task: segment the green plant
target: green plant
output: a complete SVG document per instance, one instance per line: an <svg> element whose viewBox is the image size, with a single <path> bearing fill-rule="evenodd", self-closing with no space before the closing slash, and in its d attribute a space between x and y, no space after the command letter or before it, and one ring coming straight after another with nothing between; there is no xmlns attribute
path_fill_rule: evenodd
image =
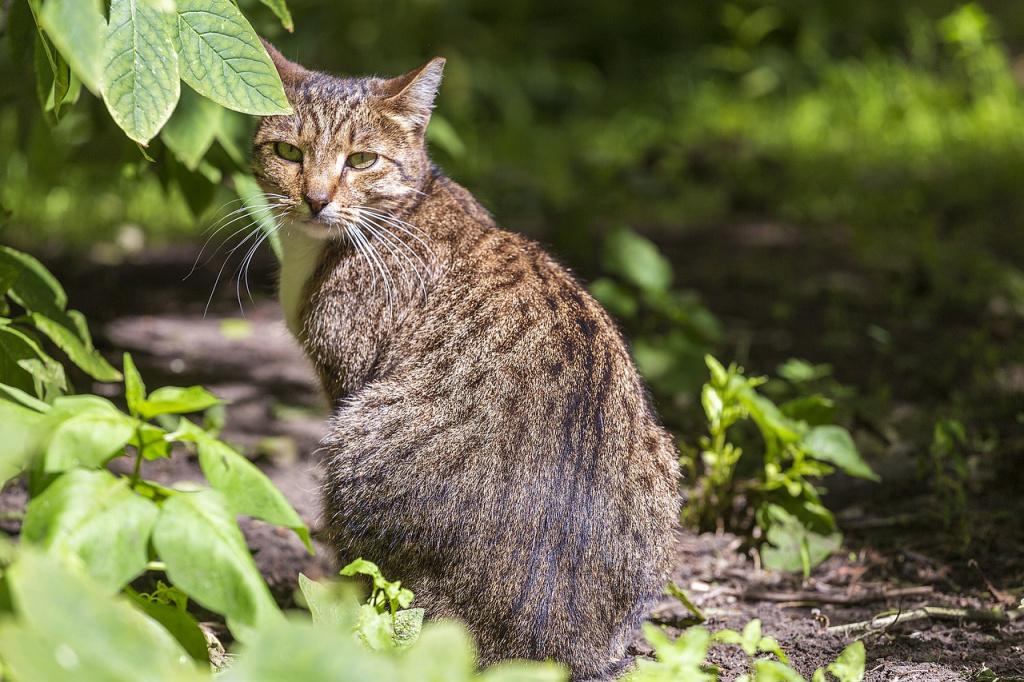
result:
<svg viewBox="0 0 1024 682"><path fill-rule="evenodd" d="M789 659L775 639L762 635L761 621L754 619L749 622L741 632L725 629L712 633L700 626L690 627L673 641L663 630L649 623L644 625L645 637L654 650L655 660L640 660L635 671L626 678L629 682L672 682L682 680L698 682L713 682L718 679L718 669L706 661L711 646L736 645L747 655L751 671L736 678L736 682L803 682L804 678L789 663ZM839 682L860 682L864 676L865 650L862 642L858 641L850 645L828 666L816 670L812 678L812 682L827 682L829 673ZM767 654L775 658L757 658L762 654Z"/></svg>
<svg viewBox="0 0 1024 682"><path fill-rule="evenodd" d="M838 547L841 539L831 512L822 504L817 480L839 469L852 476L878 481L878 477L861 457L847 429L831 424L812 424L801 418L802 411L785 412L756 390L767 381L764 377L747 377L737 365L726 368L711 356L705 358L711 376L700 394L710 433L700 439L699 448L684 448L681 463L691 485L688 503L684 508L684 520L700 528L713 528L723 523L741 527L752 522L761 533L761 559L768 569L808 572ZM740 426L753 423L756 438L739 439ZM736 518L737 501L753 511L753 518Z"/></svg>
<svg viewBox="0 0 1024 682"><path fill-rule="evenodd" d="M496 666L477 676L472 641L462 626L452 623L426 625L417 642L401 650L393 647L373 652L351 636L351 625L357 617L355 604L327 598L318 601L322 613L335 613L333 617L310 620L279 618L259 624L225 669L214 677L207 662L194 659L191 646L147 606L134 597L115 596L85 573L83 565L43 554L28 545L11 557L10 547L5 554L3 575L5 620L0 629L0 653L6 678L22 682L46 682L73 679L83 682L195 682L219 680L230 682L279 682L283 680L303 680L311 682L354 682L373 679L401 681L467 682L478 679L490 682L558 682L567 679L562 669L549 664L512 662ZM173 604L179 597L173 593L165 598Z"/></svg>
<svg viewBox="0 0 1024 682"><path fill-rule="evenodd" d="M967 432L963 424L955 419L942 419L935 424L927 460L923 464L929 479L943 525L952 532L961 549L966 549L970 543L970 531L967 514L967 486L970 476L966 453L968 446Z"/></svg>
<svg viewBox="0 0 1024 682"><path fill-rule="evenodd" d="M206 429L179 415L216 410L221 400L201 387L164 387L148 392L128 353L124 355L123 380L128 414L98 395L65 395L69 386L62 368L31 335L40 332L66 351L69 360L95 378L107 380L122 377L92 347L83 316L66 309L66 294L51 274L35 259L3 246L0 253L5 271L4 307L13 317L2 318L0 338L6 362L0 366L0 427L11 447L5 448L4 481L26 469L30 495L22 528L21 541L52 556L81 563L98 584L110 593L119 592L145 571L162 572L180 593L224 617L235 636L242 639L259 625L282 617L254 563L234 517L241 514L293 529L312 552L308 530L290 504L255 465L214 435L215 426ZM194 447L210 488L189 484L168 487L142 477L142 461L169 457L174 442ZM128 474L113 474L107 467L116 459L129 458Z"/></svg>
<svg viewBox="0 0 1024 682"><path fill-rule="evenodd" d="M361 605L355 630L360 640L373 649L396 648L407 648L417 639L422 628L424 613L422 608L409 608L414 598L413 592L401 586L401 581L387 581L375 563L359 558L344 567L339 574L343 576L363 575L371 579L371 591L366 603Z"/></svg>
<svg viewBox="0 0 1024 682"><path fill-rule="evenodd" d="M236 2L225 0L20 0L11 4L10 37L14 66L24 73L35 71L38 105L57 138L63 128L84 126L87 92L101 100L113 123L137 145L142 158L157 165L156 174L167 193L156 203L179 206L166 195L180 197L195 216L208 208L221 185L234 193L256 225L266 221L271 213L248 174L247 153L250 123L246 115L286 114L292 112L274 65L259 38ZM290 32L294 26L285 0L261 0Z"/></svg>

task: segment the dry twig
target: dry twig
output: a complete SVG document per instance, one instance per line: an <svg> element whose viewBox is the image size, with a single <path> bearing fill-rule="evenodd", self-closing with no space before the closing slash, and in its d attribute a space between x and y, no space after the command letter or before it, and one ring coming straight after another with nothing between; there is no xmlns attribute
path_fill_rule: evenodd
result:
<svg viewBox="0 0 1024 682"><path fill-rule="evenodd" d="M993 623L1007 623L1024 617L1024 608L1018 608L1006 611L998 608L990 609L971 609L925 606L900 613L876 617L870 620L829 627L828 632L843 635L866 633L885 630L898 624L922 620L957 620Z"/></svg>

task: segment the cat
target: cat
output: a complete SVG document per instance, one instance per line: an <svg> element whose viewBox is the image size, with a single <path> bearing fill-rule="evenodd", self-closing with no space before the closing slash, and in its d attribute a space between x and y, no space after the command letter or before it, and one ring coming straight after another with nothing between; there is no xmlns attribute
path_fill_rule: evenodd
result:
<svg viewBox="0 0 1024 682"><path fill-rule="evenodd" d="M334 409L324 447L324 532L343 563L362 556L414 591L415 601L432 619L451 618L465 622L477 640L479 665L510 658L549 659L568 665L574 679L600 678L623 668L626 646L666 581L679 509L677 452L673 439L659 423L616 324L574 277L533 241L501 229L468 191L444 175L428 158L425 135L445 62L438 57L399 78L341 78L309 70L288 60L267 44L295 113L262 118L254 138L253 170L268 198L283 213L280 297L287 323L308 356Z"/></svg>

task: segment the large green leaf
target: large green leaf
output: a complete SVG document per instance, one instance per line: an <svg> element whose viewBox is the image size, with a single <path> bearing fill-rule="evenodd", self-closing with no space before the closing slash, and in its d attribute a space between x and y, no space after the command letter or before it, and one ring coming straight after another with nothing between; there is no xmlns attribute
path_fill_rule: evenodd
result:
<svg viewBox="0 0 1024 682"><path fill-rule="evenodd" d="M877 481L882 480L862 458L848 431L841 427L833 425L812 427L803 438L803 445L813 458L833 464L851 476Z"/></svg>
<svg viewBox="0 0 1024 682"><path fill-rule="evenodd" d="M179 96L180 86L177 56L174 47L174 14L166 8L174 4L153 0L111 0L105 63L103 78L105 103L114 120L132 140L144 145L157 134L172 113Z"/></svg>
<svg viewBox="0 0 1024 682"><path fill-rule="evenodd" d="M0 628L0 651L7 673L24 682L39 680L73 680L80 682L186 682L209 679L208 674L199 673L188 655L163 627L131 606L122 597L113 597L104 589L54 559L30 550L24 550L6 575L17 618Z"/></svg>
<svg viewBox="0 0 1024 682"><path fill-rule="evenodd" d="M104 466L112 457L122 454L125 446L133 437L139 424L136 420L118 411L103 412L95 411L74 416L60 423L50 437L46 452L44 469L48 472L59 472L77 467L96 468Z"/></svg>
<svg viewBox="0 0 1024 682"><path fill-rule="evenodd" d="M237 660L223 676L219 678L222 682L279 682L283 680L301 680L305 682L352 682L368 680L384 680L396 682L407 679L398 675L395 661L360 649L349 634L340 635L335 628L318 627L308 622L294 621L280 624L260 631L254 640L246 644ZM443 678L455 682L462 682L463 677Z"/></svg>
<svg viewBox="0 0 1024 682"><path fill-rule="evenodd" d="M257 35L235 4L228 0L177 0L177 46L181 67L181 78L197 92L228 108L245 113L259 115L287 114L292 112L275 67Z"/></svg>
<svg viewBox="0 0 1024 682"><path fill-rule="evenodd" d="M56 479L41 495L32 499L28 505L22 530L22 540L41 546L56 555L68 553L78 556L84 563L95 582L113 594L145 570L149 538L158 514L158 508L153 502L138 495L130 488L127 479L117 477L106 471L72 470Z"/></svg>
<svg viewBox="0 0 1024 682"><path fill-rule="evenodd" d="M70 65L71 69L92 92L98 95L101 91L103 64L103 47L106 35L106 24L101 3L96 0L48 0L41 9L40 20L43 28Z"/></svg>
<svg viewBox="0 0 1024 682"><path fill-rule="evenodd" d="M218 133L224 109L213 101L199 95L188 86L182 90L180 99L174 113L161 131L161 138L177 159L191 171L195 171Z"/></svg>
<svg viewBox="0 0 1024 682"><path fill-rule="evenodd" d="M304 543L309 552L313 552L309 531L293 507L261 470L243 456L224 443L208 435L197 427L183 421L182 426L187 430L183 438L197 443L200 466L211 486L223 495L233 513L253 517L272 524L292 529Z"/></svg>
<svg viewBox="0 0 1024 682"><path fill-rule="evenodd" d="M37 329L44 334L59 348L65 353L72 362L96 380L108 382L121 380L121 373L108 363L102 355L92 347L91 339L80 337L81 329L66 313L56 320L41 313L32 313L31 318Z"/></svg>
<svg viewBox="0 0 1024 682"><path fill-rule="evenodd" d="M153 533L153 544L166 566L167 574L173 584L203 606L227 617L228 626L237 638L248 639L256 627L267 625L281 619L281 615L250 554L232 513L221 495L212 489L178 493L164 502Z"/></svg>

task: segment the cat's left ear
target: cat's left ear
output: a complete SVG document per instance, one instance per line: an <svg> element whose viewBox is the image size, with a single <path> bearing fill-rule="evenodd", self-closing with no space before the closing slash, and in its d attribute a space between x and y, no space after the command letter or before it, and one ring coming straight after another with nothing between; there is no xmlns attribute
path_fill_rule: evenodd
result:
<svg viewBox="0 0 1024 682"><path fill-rule="evenodd" d="M424 65L405 74L385 81L383 88L384 101L396 109L400 115L407 117L417 128L425 129L428 122L441 81L446 60L442 57L435 57Z"/></svg>

